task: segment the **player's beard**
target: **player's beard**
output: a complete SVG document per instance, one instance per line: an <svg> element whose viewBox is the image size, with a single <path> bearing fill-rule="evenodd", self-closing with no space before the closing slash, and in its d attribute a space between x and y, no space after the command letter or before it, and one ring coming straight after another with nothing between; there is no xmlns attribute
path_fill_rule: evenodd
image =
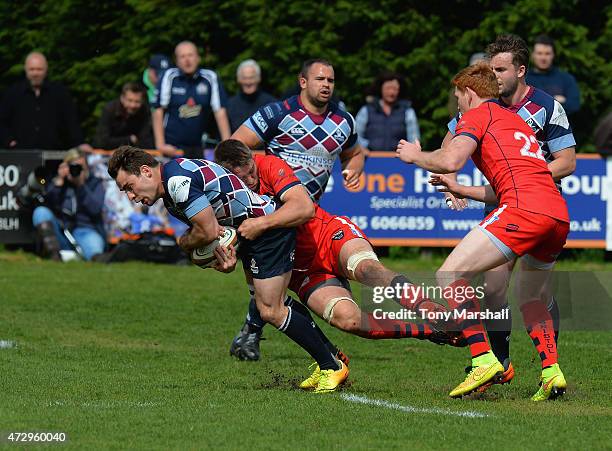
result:
<svg viewBox="0 0 612 451"><path fill-rule="evenodd" d="M510 97L514 95L518 88L518 86L519 82L517 78L512 84L507 86L500 94L501 99L502 98L506 98Z"/></svg>
<svg viewBox="0 0 612 451"><path fill-rule="evenodd" d="M313 105L318 108L323 108L327 106L329 102L329 100L323 101L317 98L312 96L307 93L308 98L310 102Z"/></svg>

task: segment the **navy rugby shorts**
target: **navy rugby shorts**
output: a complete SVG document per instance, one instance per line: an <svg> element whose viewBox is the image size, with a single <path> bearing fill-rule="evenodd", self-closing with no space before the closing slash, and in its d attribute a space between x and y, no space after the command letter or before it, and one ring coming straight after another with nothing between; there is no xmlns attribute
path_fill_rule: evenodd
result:
<svg viewBox="0 0 612 451"><path fill-rule="evenodd" d="M284 274L293 270L296 230L295 228L270 229L254 240L249 240L241 238L240 242L239 255L245 269L250 271L254 279L265 279Z"/></svg>

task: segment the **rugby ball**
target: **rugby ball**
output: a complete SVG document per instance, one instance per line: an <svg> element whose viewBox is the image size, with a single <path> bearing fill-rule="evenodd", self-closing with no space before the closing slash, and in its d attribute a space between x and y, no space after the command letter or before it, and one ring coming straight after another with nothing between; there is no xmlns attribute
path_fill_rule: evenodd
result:
<svg viewBox="0 0 612 451"><path fill-rule="evenodd" d="M238 245L238 237L237 230L230 226L223 226L225 230L222 236L205 246L193 250L191 254L191 262L203 268L207 268L211 266L217 261L214 253L215 248L220 245L226 247L233 245L237 251Z"/></svg>

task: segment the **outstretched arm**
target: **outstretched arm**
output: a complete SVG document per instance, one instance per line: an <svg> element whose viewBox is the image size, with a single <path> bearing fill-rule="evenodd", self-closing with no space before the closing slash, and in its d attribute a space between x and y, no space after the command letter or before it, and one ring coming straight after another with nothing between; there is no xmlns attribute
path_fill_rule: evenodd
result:
<svg viewBox="0 0 612 451"><path fill-rule="evenodd" d="M455 210L459 211L464 210L467 206L467 201L464 199L456 197L452 193L448 192L444 192L444 196L447 204L451 210ZM454 136L450 131L447 131L442 143L441 148L448 146L452 140ZM455 181L457 180L457 173L449 173L448 177Z"/></svg>
<svg viewBox="0 0 612 451"><path fill-rule="evenodd" d="M399 143L396 151L399 158L406 163L413 163L424 169L437 174L444 174L458 172L465 164L477 147L476 141L470 137L458 135L454 137L447 146L432 152L422 152L420 142L412 143L402 140Z"/></svg>
<svg viewBox="0 0 612 451"><path fill-rule="evenodd" d="M435 174L430 177L429 183L438 187L438 192L450 193L459 198L467 198L486 203L494 204L498 202L498 200L495 193L490 185L478 186L467 186L459 184L456 180L447 175Z"/></svg>

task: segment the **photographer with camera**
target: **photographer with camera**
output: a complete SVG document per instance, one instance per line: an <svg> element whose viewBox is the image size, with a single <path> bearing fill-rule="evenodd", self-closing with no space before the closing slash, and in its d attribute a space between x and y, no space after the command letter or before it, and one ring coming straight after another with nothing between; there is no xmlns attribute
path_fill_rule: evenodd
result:
<svg viewBox="0 0 612 451"><path fill-rule="evenodd" d="M32 222L37 231L43 254L55 260L61 260L60 250L74 250L86 260L90 260L94 256L103 252L106 245L102 214L105 192L102 181L90 174L85 155L76 148L68 151L63 161L58 168L57 176L53 178L44 196L44 205L36 207L33 212Z"/></svg>

